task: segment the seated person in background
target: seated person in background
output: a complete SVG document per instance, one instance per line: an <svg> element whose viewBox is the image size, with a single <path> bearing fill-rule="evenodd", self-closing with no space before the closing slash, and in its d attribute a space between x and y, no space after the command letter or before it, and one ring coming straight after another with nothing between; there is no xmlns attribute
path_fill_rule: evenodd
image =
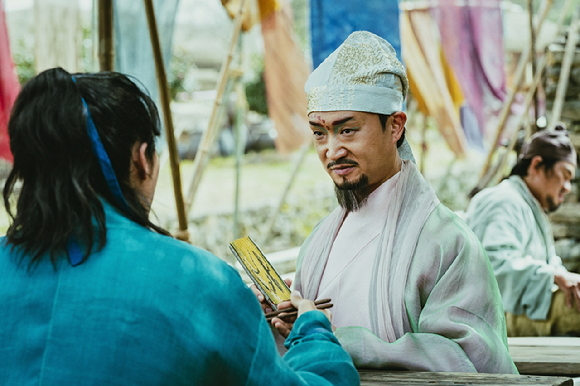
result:
<svg viewBox="0 0 580 386"><path fill-rule="evenodd" d="M295 286L308 299L331 298L334 305L333 316L337 338L351 355L357 367L462 372L518 373L508 351L504 317L499 291L490 264L478 239L462 220L440 203L432 189L412 162L399 155L406 148L406 158L411 157L410 149L404 138L406 115L402 110L408 87L407 75L392 46L385 40L365 30L354 33L311 74L306 84L309 118L315 146L321 162L333 181L340 206L316 226L301 248L297 263ZM283 336L296 326L276 318L272 322Z"/></svg>
<svg viewBox="0 0 580 386"><path fill-rule="evenodd" d="M175 239L148 219L159 170L159 160L155 150L155 138L161 131L155 103L124 75L115 73L71 74L59 68L41 73L24 86L14 106L8 129L14 165L4 187L5 206L13 221L0 245L0 343L0 384L85 385L267 385L358 385L358 373L332 333L329 316L315 309L312 303L293 293L292 303L300 310L295 329L286 342L290 350L284 359L278 355L272 335L258 302L235 270L208 252Z"/></svg>
<svg viewBox="0 0 580 386"><path fill-rule="evenodd" d="M547 212L555 211L562 203L566 194L570 192L577 163L577 155L566 130L561 126L554 131L539 131L525 143L509 178L497 185L483 190L474 196L465 212L465 220L482 242L491 262L502 296L506 317L508 336L544 336L570 334L580 334L580 275L568 272L555 252L553 236Z"/></svg>

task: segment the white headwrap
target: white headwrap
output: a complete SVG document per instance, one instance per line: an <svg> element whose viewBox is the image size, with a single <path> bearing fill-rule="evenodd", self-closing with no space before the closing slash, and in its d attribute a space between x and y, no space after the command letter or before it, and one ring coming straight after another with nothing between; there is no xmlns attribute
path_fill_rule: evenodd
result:
<svg viewBox="0 0 580 386"><path fill-rule="evenodd" d="M397 59L395 50L385 39L366 31L358 31L352 33L331 55L312 72L305 85L305 90L308 96L308 114L313 111L358 111L389 115L397 111L401 111L408 91L408 81L405 70L401 62ZM404 143L398 148L401 158L414 160L410 147L405 139Z"/></svg>

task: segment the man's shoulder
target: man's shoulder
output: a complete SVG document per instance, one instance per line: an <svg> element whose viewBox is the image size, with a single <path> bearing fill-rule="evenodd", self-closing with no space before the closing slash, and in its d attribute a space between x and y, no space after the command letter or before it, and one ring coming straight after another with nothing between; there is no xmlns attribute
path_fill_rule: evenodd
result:
<svg viewBox="0 0 580 386"><path fill-rule="evenodd" d="M419 243L424 243L433 244L443 252L452 249L461 250L459 249L472 248L481 249L481 246L476 236L466 223L458 215L442 204L439 203L428 218L419 237Z"/></svg>
<svg viewBox="0 0 580 386"><path fill-rule="evenodd" d="M473 203L492 203L495 205L504 205L525 204L526 202L520 190L517 185L517 181L516 181L511 178L504 180L495 186L484 189L475 195L472 200Z"/></svg>
<svg viewBox="0 0 580 386"><path fill-rule="evenodd" d="M477 224L484 224L493 219L503 218L507 220L511 219L520 221L532 215L532 209L521 188L517 186L518 182L510 178L503 181L498 185L483 190L473 197L467 209L465 216L465 220L469 226L473 227Z"/></svg>

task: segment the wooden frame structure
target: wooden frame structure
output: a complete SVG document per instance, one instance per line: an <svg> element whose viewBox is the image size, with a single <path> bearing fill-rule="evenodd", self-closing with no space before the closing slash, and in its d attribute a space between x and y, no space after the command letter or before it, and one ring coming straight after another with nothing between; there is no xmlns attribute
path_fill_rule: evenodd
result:
<svg viewBox="0 0 580 386"><path fill-rule="evenodd" d="M229 47L228 54L222 63L216 97L208 125L203 134L193 165L194 172L185 198L183 194L179 159L170 105L169 89L164 62L162 56L154 8L152 0L144 0L153 53L155 62L156 74L160 96L161 109L162 109L172 177L179 229L175 235L180 240L189 241L187 215L192 206L194 198L209 158L211 149L218 137L220 112L224 104L224 98L231 91L234 82L239 82L240 76L231 66L236 49L240 51L241 35L242 27L247 0L241 0L239 9L233 23L233 31ZM99 67L101 71L114 71L114 21L113 0L98 0L98 15ZM239 175L237 175L236 188L236 207L234 215L234 234L238 228L237 217L239 196ZM237 174L239 174L239 160L237 160ZM240 152L238 148L236 152L238 159ZM237 134L237 142L242 136ZM241 147L238 143L236 148Z"/></svg>
<svg viewBox="0 0 580 386"><path fill-rule="evenodd" d="M526 115L519 118L517 127L502 155L497 154L500 147L498 143L503 133L508 116L516 94L521 88L526 65L533 59L531 46L527 46L523 51L519 61L514 78L514 87L509 93L500 113L494 140L483 167L477 184L469 195L471 197L492 183L497 183L501 177L509 155L516 145L519 128L525 121ZM546 128L551 131L560 118L561 110L567 84L571 60L571 56L568 60L570 63L564 62L550 121ZM527 112L534 100L536 91L547 63L547 59L544 55L538 62L535 67L534 79L525 97L525 111ZM544 0L543 5L532 36L537 36L554 0ZM564 29L564 21L571 7L574 0L566 0L559 15L557 22L557 35L561 34ZM571 32L575 36L579 26L580 6L577 6L570 26ZM570 47L566 46L566 54L573 56L574 47L570 43ZM529 137L533 133L527 132L525 137ZM572 42L575 43L576 36L572 37ZM569 66L567 72L565 66ZM571 49L571 54L567 52Z"/></svg>
<svg viewBox="0 0 580 386"><path fill-rule="evenodd" d="M175 235L179 240L189 241L188 226L182 189L179 161L170 106L169 91L164 62L162 56L154 8L152 0L144 0L145 7L154 58L161 105L162 109L172 177L179 229ZM113 32L114 22L113 0L98 0L99 61L100 71L112 71L114 67L114 36Z"/></svg>

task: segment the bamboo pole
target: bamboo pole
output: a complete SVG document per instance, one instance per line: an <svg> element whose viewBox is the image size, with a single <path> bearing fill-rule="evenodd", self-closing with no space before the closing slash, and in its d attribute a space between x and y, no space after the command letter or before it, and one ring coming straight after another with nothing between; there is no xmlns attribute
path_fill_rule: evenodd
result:
<svg viewBox="0 0 580 386"><path fill-rule="evenodd" d="M246 129L245 122L247 107L244 88L241 79L243 72L241 69L243 63L242 54L243 50L242 39L238 39L237 46L237 60L240 70L234 72L238 75L235 79L234 90L236 97L234 121L235 137L235 186L234 203L233 226L233 230L234 240L241 237L239 216L240 210L241 172L246 140Z"/></svg>
<svg viewBox="0 0 580 386"><path fill-rule="evenodd" d="M300 151L298 159L295 164L293 171L289 180L285 188L277 206L268 224L267 231L268 232L263 242L265 245L269 242L273 234L273 229L276 222L282 210L282 208L286 201L288 195L295 180L298 174L300 168L306 158L306 155L312 144L312 141L307 141L302 147Z"/></svg>
<svg viewBox="0 0 580 386"><path fill-rule="evenodd" d="M207 128L203 133L200 144L193 163L193 170L194 174L189 186L186 197L186 213L190 210L193 205L194 197L202 177L203 172L207 164L213 140L216 136L213 132L219 129L217 124L218 118L218 113L227 83L230 76L230 67L235 49L241 32L246 0L241 0L239 9L234 20L233 31L228 53L222 64L216 97Z"/></svg>
<svg viewBox="0 0 580 386"><path fill-rule="evenodd" d="M524 113L520 117L516 126L516 130L509 143L503 156L498 163L495 174L491 180L494 185L498 183L503 176L502 171L505 167L509 155L513 150L517 141L518 133L519 129L526 119L529 119L529 114L528 112L535 98L536 92L541 80L542 74L547 62L546 57L543 57L538 68L532 84L526 95Z"/></svg>
<svg viewBox="0 0 580 386"><path fill-rule="evenodd" d="M98 0L98 49L99 65L100 71L113 71L114 67L114 59L113 20L114 16L113 7L113 0Z"/></svg>
<svg viewBox="0 0 580 386"><path fill-rule="evenodd" d="M500 112L495 134L494 140L491 144L491 148L488 155L481 172L479 176L484 176L487 172L491 164L492 159L496 149L496 146L502 134L512 105L523 80L525 72L525 68L530 59L532 53L529 46L524 46L519 62L515 71L513 88L509 92ZM537 21L535 28L535 34L538 34L552 4L554 0L544 0L539 19Z"/></svg>
<svg viewBox="0 0 580 386"><path fill-rule="evenodd" d="M532 79L536 72L536 34L534 30L533 19L533 0L528 0L529 19L530 39L530 53L531 51L530 59L532 71ZM535 132L536 123L539 117L538 104L538 97L536 91L533 98L534 114L534 119L532 123L528 118L527 123L533 132Z"/></svg>
<svg viewBox="0 0 580 386"><path fill-rule="evenodd" d="M489 169L474 189L470 194L470 198L478 192L485 188L492 182L498 182L498 175L500 180L503 167L504 168L510 153L514 148L517 141L517 136L519 129L527 115L537 89L540 83L542 74L547 64L547 58L545 56L540 59L536 73L531 86L526 95L524 113L518 121L516 128L517 128L506 149L498 161L495 167Z"/></svg>
<svg viewBox="0 0 580 386"><path fill-rule="evenodd" d="M161 51L160 43L152 0L144 0L155 63L160 100L164 118L166 138L168 147L176 207L178 220L179 230L175 237L184 241L189 241L188 226L182 190L178 153L175 141L171 110L170 109L170 100L164 62Z"/></svg>
<svg viewBox="0 0 580 386"><path fill-rule="evenodd" d="M469 197L474 197L472 196L485 187L486 187L497 169L490 170L491 161L495 149L495 145L499 140L510 107L516 92L519 86L513 89L508 98L500 115L500 121L498 128L497 135L494 142L494 146L490 151L485 165L482 170L481 176L477 184L469 194ZM561 12L560 12L556 23L557 27L557 35L562 33L564 26L564 20L574 0L566 0ZM544 56L540 62L542 63L542 67L546 65L546 59ZM516 74L516 79L519 73L518 69L523 62L520 60ZM537 72L543 73L543 67L541 70L539 62Z"/></svg>
<svg viewBox="0 0 580 386"><path fill-rule="evenodd" d="M235 185L234 210L234 225L233 229L234 239L242 237L240 233L240 223L239 216L240 208L241 172L247 134L245 122L247 107L244 89L240 79L238 78L234 87L237 98L236 97L235 128L235 153L236 159L235 168L236 172Z"/></svg>
<svg viewBox="0 0 580 386"><path fill-rule="evenodd" d="M553 130L560 119L564 103L569 80L571 66L575 55L576 45L578 34L578 30L580 26L580 4L575 10L571 22L564 53L559 80L556 91L555 100L550 119L548 130Z"/></svg>

